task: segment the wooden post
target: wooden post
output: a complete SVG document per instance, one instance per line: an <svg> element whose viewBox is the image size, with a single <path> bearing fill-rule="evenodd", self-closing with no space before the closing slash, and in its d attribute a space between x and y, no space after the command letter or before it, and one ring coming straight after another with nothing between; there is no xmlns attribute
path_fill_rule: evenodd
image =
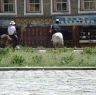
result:
<svg viewBox="0 0 96 95"><path fill-rule="evenodd" d="M72 30L73 28L73 43L75 49L76 47L76 26L73 26Z"/></svg>

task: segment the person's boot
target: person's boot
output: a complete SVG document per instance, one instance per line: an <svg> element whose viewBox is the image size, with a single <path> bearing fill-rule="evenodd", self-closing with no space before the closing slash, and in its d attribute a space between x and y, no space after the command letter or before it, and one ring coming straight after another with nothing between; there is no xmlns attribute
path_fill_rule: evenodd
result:
<svg viewBox="0 0 96 95"><path fill-rule="evenodd" d="M17 45L16 48L18 51L20 48L20 46Z"/></svg>

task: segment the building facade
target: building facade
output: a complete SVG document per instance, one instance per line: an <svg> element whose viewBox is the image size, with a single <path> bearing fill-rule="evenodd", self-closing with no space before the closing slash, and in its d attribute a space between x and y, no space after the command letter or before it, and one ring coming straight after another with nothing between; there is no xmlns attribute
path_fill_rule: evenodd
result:
<svg viewBox="0 0 96 95"><path fill-rule="evenodd" d="M96 46L96 0L0 0L0 31L4 32L6 29L10 21L10 20L14 20L16 22L18 29L19 34L20 32L20 40L22 45L31 46L40 46L51 47L51 39L50 34L48 31L50 27L51 23L53 23L56 18L59 18L61 23L61 27L64 38L64 42L65 46L70 47L75 47L92 46Z"/></svg>

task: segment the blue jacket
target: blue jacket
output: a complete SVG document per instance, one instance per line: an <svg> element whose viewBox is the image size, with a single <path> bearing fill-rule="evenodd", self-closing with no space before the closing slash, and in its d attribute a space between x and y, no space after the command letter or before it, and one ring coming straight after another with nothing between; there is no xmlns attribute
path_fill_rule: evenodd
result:
<svg viewBox="0 0 96 95"><path fill-rule="evenodd" d="M51 26L53 32L60 32L61 30L59 24L55 23Z"/></svg>

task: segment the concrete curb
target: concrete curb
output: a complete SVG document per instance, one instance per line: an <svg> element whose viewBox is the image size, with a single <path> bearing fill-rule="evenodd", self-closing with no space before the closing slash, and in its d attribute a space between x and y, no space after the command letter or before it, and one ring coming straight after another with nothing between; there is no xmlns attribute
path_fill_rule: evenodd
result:
<svg viewBox="0 0 96 95"><path fill-rule="evenodd" d="M0 67L0 71L10 71L10 70L14 71L19 70L17 71L27 70L25 71L30 70L96 70L96 68L94 67Z"/></svg>

